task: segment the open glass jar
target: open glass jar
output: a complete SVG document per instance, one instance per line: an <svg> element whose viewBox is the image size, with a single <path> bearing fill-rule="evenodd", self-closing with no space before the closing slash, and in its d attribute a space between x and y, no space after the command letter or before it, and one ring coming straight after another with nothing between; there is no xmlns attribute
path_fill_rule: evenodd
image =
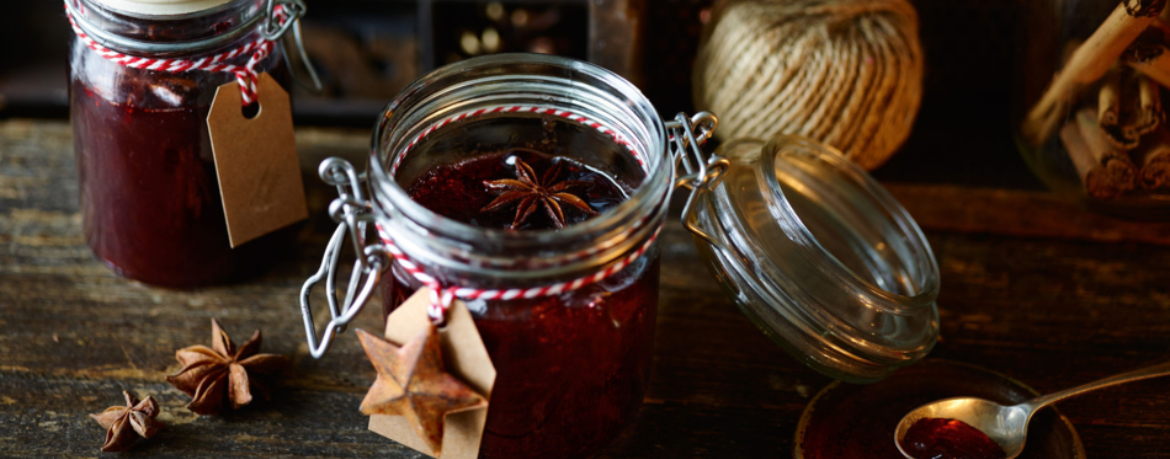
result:
<svg viewBox="0 0 1170 459"><path fill-rule="evenodd" d="M158 286L185 288L226 282L249 272L291 242L296 230L287 228L232 249L229 240L207 125L211 104L220 85L238 80L236 73L194 66L212 59L222 67L246 65L256 55L254 48L221 59L217 57L262 41L275 0L191 0L164 2L145 0L67 0L66 5L77 36L71 51L70 107L86 240L98 258L123 276ZM257 72L269 72L288 92L290 75L280 56L280 43L269 41L276 47L253 67Z"/></svg>
<svg viewBox="0 0 1170 459"><path fill-rule="evenodd" d="M479 457L585 457L615 438L641 401L652 350L658 294L659 256L655 238L664 224L672 191L680 186L691 190L682 217L720 282L761 329L806 364L835 377L858 382L875 381L927 354L937 338L938 269L923 235L902 208L867 175L828 147L795 137L765 142L733 142L723 147L733 159L702 153L700 146L716 126L714 115L704 114L663 122L643 95L629 82L593 64L544 55L495 55L468 60L432 72L411 85L387 107L374 135L367 178L339 158L322 163L321 176L342 194L329 211L341 223L329 244L321 270L307 282L300 297L311 353L319 358L342 326L351 320L378 284L381 270L390 268L381 283L385 311L391 311L421 285L437 286L467 302L497 372ZM561 229L511 231L478 227L440 215L433 208L468 197L442 180L424 189L443 196L422 198L416 185L442 168L462 168L519 147L608 176L626 197L594 217ZM324 279L331 293L339 254L348 234L360 256L344 302L329 295L331 319L319 341L308 300L312 285ZM372 224L378 226L381 243L365 233Z"/></svg>

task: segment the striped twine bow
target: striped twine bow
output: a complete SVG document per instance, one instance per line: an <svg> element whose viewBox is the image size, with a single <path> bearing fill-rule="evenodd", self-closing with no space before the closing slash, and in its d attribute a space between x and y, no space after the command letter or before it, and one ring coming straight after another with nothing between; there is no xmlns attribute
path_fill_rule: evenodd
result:
<svg viewBox="0 0 1170 459"><path fill-rule="evenodd" d="M246 106L258 101L257 89L258 73L255 67L270 55L275 46L274 42L261 37L229 51L193 60L177 59L159 59L135 56L117 52L100 44L83 31L78 25L68 7L69 0L65 0L67 17L77 37L88 47L106 59L124 66L138 69L174 73L179 73L196 70L215 72L226 72L234 74L240 86L242 105ZM277 5L274 10L277 20L282 24L289 19L283 5ZM251 58L243 65L225 63L248 53L252 53Z"/></svg>

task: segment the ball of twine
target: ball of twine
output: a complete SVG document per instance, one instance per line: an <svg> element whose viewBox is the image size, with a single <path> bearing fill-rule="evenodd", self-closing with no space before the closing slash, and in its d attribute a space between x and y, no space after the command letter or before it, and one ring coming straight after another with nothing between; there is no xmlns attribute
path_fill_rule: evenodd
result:
<svg viewBox="0 0 1170 459"><path fill-rule="evenodd" d="M796 134L812 138L838 148L862 168L873 169L883 164L908 137L922 97L923 54L919 43L917 11L906 0L720 0L713 9L712 19L706 27L693 74L696 107L716 113L721 120L717 135L724 140L747 137L766 139L782 134Z"/></svg>

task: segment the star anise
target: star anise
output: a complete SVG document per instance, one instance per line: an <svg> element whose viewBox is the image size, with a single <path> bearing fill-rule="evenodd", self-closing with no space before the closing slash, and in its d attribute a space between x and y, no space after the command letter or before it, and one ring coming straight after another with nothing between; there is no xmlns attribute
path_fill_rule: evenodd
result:
<svg viewBox="0 0 1170 459"><path fill-rule="evenodd" d="M556 181L562 170L562 161L557 161L545 173L538 183L533 168L517 157L515 163L517 179L505 179L483 182L488 188L503 191L494 200L482 209L483 213L498 210L518 202L516 213L511 228L516 230L533 215L538 207L542 206L557 229L565 227L565 216L560 204L567 204L589 215L598 214L583 199L567 191L572 189L588 187L591 183L582 181Z"/></svg>
<svg viewBox="0 0 1170 459"><path fill-rule="evenodd" d="M103 412L89 415L103 427L107 429L105 442L101 448L102 452L114 452L127 450L135 444L139 436L149 438L165 426L154 418L159 414L159 407L157 403L151 396L141 401L127 391L123 391L126 402L126 407L118 406L108 408Z"/></svg>
<svg viewBox="0 0 1170 459"><path fill-rule="evenodd" d="M212 349L199 344L176 351L176 358L184 366L178 373L165 378L169 383L193 398L186 408L201 415L215 415L222 411L225 399L230 399L232 408L236 409L251 402L253 389L258 392L267 400L270 396L263 383L253 376L268 375L278 371L288 363L284 356L273 354L258 354L261 344L261 334L258 329L251 339L238 348L234 346L229 336L221 328L216 320L212 318Z"/></svg>

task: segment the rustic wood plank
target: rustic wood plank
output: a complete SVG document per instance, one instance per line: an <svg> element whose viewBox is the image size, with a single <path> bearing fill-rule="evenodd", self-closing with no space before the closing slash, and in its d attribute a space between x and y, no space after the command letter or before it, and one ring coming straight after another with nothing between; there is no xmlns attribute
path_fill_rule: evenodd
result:
<svg viewBox="0 0 1170 459"><path fill-rule="evenodd" d="M315 269L332 224L323 213L332 192L313 177L312 163L331 154L362 160L368 147L362 131L304 130L298 131L313 217L296 244L270 268L243 284L190 291L163 290L120 279L93 259L82 238L68 125L59 122L0 121L0 426L0 457L97 457L103 431L84 415L118 403L120 389L158 397L171 429L129 452L129 456L241 457L270 456L418 458L413 453L364 429L364 419L355 408L375 375L351 332L342 336L324 360L308 358L296 300L300 284ZM1159 242L1160 233L1129 225L1146 236L1110 233L1051 234L1052 228L1012 237L977 226L981 213L946 228L948 207L938 205L926 210L907 204L927 229L942 270L942 341L932 355L994 368L1044 391L1060 389L1164 357L1170 349L1170 248L1134 242L1104 243L1076 239ZM673 221L664 230L661 309L650 388L637 421L602 457L785 457L792 449L794 427L808 399L830 381L793 360L754 329L711 279L682 227ZM257 328L264 329L264 351L291 355L294 366L274 400L220 418L198 418L183 410L187 398L161 380L177 368L172 352L186 345L208 342L210 317L219 317L230 334L241 339ZM1170 457L1170 399L1165 381L1153 380L1064 402L1060 406L1079 429L1090 457ZM1006 193L995 198L1012 205L1053 205L1041 196ZM357 326L376 329L380 318L376 307L360 315ZM958 208L986 198L986 192L954 193ZM909 193L928 195L939 191L919 187Z"/></svg>
<svg viewBox="0 0 1170 459"><path fill-rule="evenodd" d="M1088 240L1104 242L1136 242L1165 245L1170 245L1170 223L1155 221L1138 221L1115 218L1089 209L1071 198L1046 192L965 187L941 184L916 184L894 183L885 186L905 206L923 228L929 230L998 234L1012 236Z"/></svg>

